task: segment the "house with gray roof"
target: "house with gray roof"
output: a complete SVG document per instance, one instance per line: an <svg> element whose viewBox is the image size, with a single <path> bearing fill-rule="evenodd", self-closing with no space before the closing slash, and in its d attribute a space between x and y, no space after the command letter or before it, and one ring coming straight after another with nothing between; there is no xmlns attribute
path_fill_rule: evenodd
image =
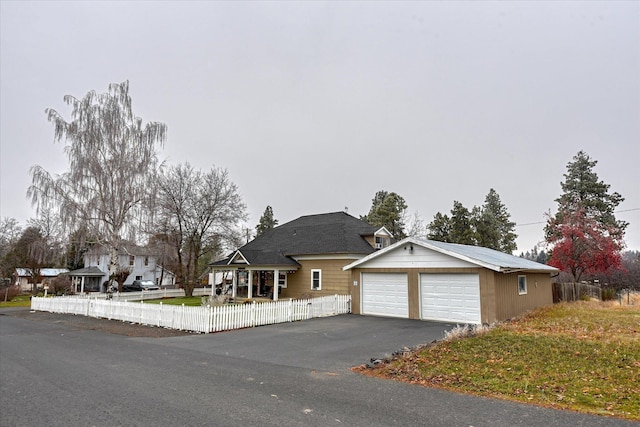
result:
<svg viewBox="0 0 640 427"><path fill-rule="evenodd" d="M159 258L152 250L127 242L123 242L118 252L118 261L119 269L128 273L122 285L129 285L135 280L150 280L160 287L165 288L172 288L175 283L175 274L165 269L162 265ZM101 245L97 245L83 254L84 267L69 272L72 282L72 288L75 293L96 292L107 292L107 287L109 276L110 255L107 248Z"/></svg>
<svg viewBox="0 0 640 427"><path fill-rule="evenodd" d="M280 298L297 298L338 294L345 295L350 293L349 280L350 273L344 271L343 267L389 245L391 241L391 234L383 227L375 227L344 212L335 212L323 214L304 216L269 230L235 251L226 258L210 265L213 272L232 272L231 294L235 297L244 298L267 297L276 300Z"/></svg>
<svg viewBox="0 0 640 427"><path fill-rule="evenodd" d="M28 292L33 291L34 283L34 276L40 280L35 285L36 289L42 289L44 285L50 283L55 278L62 274L68 273L70 271L65 268L43 268L39 269L23 268L16 268L14 275L15 279L15 285L20 286L21 292Z"/></svg>
<svg viewBox="0 0 640 427"><path fill-rule="evenodd" d="M551 278L559 272L556 268L483 247L446 243L410 237L394 243L387 229L374 227L343 212L325 214L304 216L268 231L211 266L218 277L231 277L230 291L234 297L300 298L335 294L350 295L352 299L352 312L357 314L429 320L465 324L490 323L511 318L522 313L553 302Z"/></svg>

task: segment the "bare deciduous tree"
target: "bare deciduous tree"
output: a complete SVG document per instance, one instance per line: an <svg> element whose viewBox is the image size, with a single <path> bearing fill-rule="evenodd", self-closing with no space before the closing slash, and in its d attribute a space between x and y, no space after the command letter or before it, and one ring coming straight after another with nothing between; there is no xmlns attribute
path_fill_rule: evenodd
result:
<svg viewBox="0 0 640 427"><path fill-rule="evenodd" d="M101 237L101 243L107 246L110 254L109 275L116 275L118 263L118 247L125 233L130 237L135 231L135 219L145 211L141 207L151 194L158 165L156 146L162 146L166 137L166 125L158 122L142 123L142 119L133 115L128 81L118 84L110 84L107 93L98 94L93 90L80 99L67 95L63 100L72 107L71 121L65 120L60 113L52 109L46 109L48 120L54 124L54 141L65 141L65 150L69 163L69 171L55 177L39 166L33 166L30 171L32 183L27 193L38 210L49 207L56 209L65 231L85 227L92 235Z"/></svg>
<svg viewBox="0 0 640 427"><path fill-rule="evenodd" d="M196 170L187 163L168 168L158 181L157 214L157 223L160 230L173 238L169 240L174 244L178 259L177 266L177 276L187 295L191 295L197 279L207 266L202 264L202 259L211 259L226 246L235 245L238 235L239 222L246 220L245 206L236 186L231 180L226 170L214 167L207 173Z"/></svg>

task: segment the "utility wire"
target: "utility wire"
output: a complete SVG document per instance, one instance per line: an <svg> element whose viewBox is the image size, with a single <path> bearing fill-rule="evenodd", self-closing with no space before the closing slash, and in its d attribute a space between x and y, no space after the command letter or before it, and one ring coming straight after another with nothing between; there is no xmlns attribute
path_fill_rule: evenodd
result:
<svg viewBox="0 0 640 427"><path fill-rule="evenodd" d="M539 222L533 222L521 224L516 224L515 226L517 227L522 226L526 226L542 224L546 224L546 221L541 221ZM621 210L617 211L614 211L614 213L621 213L635 211L640 211L640 208L632 208L630 209Z"/></svg>

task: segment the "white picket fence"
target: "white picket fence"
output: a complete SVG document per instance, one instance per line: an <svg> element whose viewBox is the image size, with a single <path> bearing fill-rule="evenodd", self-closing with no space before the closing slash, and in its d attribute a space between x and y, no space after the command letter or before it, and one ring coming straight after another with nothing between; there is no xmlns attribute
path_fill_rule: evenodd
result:
<svg viewBox="0 0 640 427"><path fill-rule="evenodd" d="M110 319L174 329L207 333L310 319L311 318L337 315L351 312L351 298L347 295L334 295L309 299L291 300L232 305L194 307L181 305L154 304L101 299L78 296L32 297L31 310L81 315L99 318Z"/></svg>
<svg viewBox="0 0 640 427"><path fill-rule="evenodd" d="M185 297L185 293L184 289L162 289L158 290L135 292L117 292L110 294L96 292L92 292L85 294L76 294L75 297L89 297L95 299L105 299L109 298L119 301L129 301L133 300L137 301L144 300L181 297ZM194 288L192 292L192 296L207 296L211 295L211 287L207 288Z"/></svg>

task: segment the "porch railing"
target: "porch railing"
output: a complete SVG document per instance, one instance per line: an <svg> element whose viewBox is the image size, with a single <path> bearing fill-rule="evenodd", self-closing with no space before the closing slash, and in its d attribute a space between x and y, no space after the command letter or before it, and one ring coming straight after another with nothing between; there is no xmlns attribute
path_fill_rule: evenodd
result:
<svg viewBox="0 0 640 427"><path fill-rule="evenodd" d="M334 295L315 298L232 305L195 307L182 305L178 306L165 304L146 304L142 301L132 302L73 296L55 297L32 297L31 310L81 315L99 318L112 319L160 327L206 333L302 320L319 317L351 313L351 298L347 295Z"/></svg>

